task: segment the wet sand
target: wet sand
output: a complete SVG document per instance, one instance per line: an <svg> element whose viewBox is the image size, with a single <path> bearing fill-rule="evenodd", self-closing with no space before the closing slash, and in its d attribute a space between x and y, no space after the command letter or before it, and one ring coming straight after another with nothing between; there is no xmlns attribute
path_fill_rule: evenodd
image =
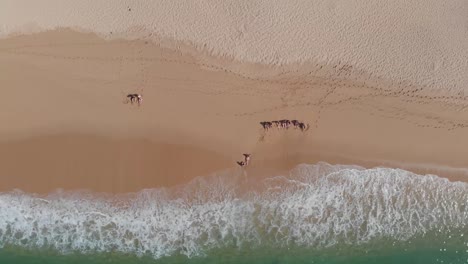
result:
<svg viewBox="0 0 468 264"><path fill-rule="evenodd" d="M176 184L219 170L236 166L235 161L242 158L242 153L252 153L252 169L267 168L287 169L301 162L312 163L319 161L362 165L367 167L380 166L400 167L422 173L433 173L454 180L468 180L464 168L468 168L467 155L468 98L461 94L450 94L407 83L395 82L371 76L346 64L324 66L312 63L278 67L244 63L225 58L213 57L176 42L165 40L158 44L143 40L103 40L95 35L60 30L0 40L0 85L3 89L3 100L0 113L0 177L0 191L7 191L17 188L30 192L49 192L58 188L73 189L88 189L107 192L126 192ZM264 134L258 122L280 119L299 119L312 125L307 132L274 130ZM141 93L145 97L141 108L124 102L127 93Z"/></svg>

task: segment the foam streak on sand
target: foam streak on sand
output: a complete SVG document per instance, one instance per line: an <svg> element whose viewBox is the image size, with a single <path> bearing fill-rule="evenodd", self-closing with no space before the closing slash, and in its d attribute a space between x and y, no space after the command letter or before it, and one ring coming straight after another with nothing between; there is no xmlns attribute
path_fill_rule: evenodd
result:
<svg viewBox="0 0 468 264"><path fill-rule="evenodd" d="M401 170L379 168L367 170L356 166L333 166L323 163L313 165L300 165L284 176L266 177L263 181L263 188L242 192L236 187L240 179L233 171L225 171L209 177L198 178L186 185L171 189L155 189L124 196L101 196L90 193L54 193L42 198L21 192L3 193L0 197L0 245L18 245L33 248L51 247L60 251L101 252L115 251L140 255L151 255L156 258L180 253L189 256L204 255L208 250L225 247L269 246L281 248L293 246L316 250L336 246L366 244L369 250L373 247L368 241L404 241L417 236L434 233L444 236L454 230L461 230L457 237L468 235L468 184L459 182L455 183L433 176L422 176ZM454 244L463 248L465 244Z"/></svg>
<svg viewBox="0 0 468 264"><path fill-rule="evenodd" d="M468 2L464 0L372 1L363 0L343 1L328 0L312 1L265 0L245 1L221 1L214 4L210 1L140 1L44 0L40 1L16 0L3 0L0 4L0 36L15 33L35 32L64 27L98 33L107 37L145 38L159 41L159 37L167 38L192 44L216 55L227 55L242 61L272 64L280 64L310 61L322 64L339 65L346 68L362 70L374 76L385 77L397 82L404 80L420 85L457 93L468 87L468 36L467 32L468 18Z"/></svg>

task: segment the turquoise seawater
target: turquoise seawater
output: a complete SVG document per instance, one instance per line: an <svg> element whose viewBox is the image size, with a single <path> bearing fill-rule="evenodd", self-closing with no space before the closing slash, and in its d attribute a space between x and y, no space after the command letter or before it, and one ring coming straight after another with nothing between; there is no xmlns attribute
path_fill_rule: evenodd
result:
<svg viewBox="0 0 468 264"><path fill-rule="evenodd" d="M286 263L315 263L319 264L358 263L380 263L384 264L397 263L407 264L454 263L468 263L468 253L455 245L441 245L439 244L440 248L436 248L428 239L427 243L432 245L417 245L407 249L395 249L367 250L363 249L349 252L338 250L329 250L322 252L314 252L314 250L300 249L293 250L268 248L260 248L249 250L227 249L208 252L206 256L189 258L183 255L177 254L173 256L155 259L150 256L144 256L140 257L116 253L81 254L77 253L68 254L64 255L57 252L44 250L40 251L25 250L18 248L5 248L0 251L0 263L36 264L49 263L53 264L66 263L87 263L91 264L106 263L138 264L163 263L192 263L196 264L213 263L263 263L267 264Z"/></svg>
<svg viewBox="0 0 468 264"><path fill-rule="evenodd" d="M175 188L143 190L137 193L116 196L86 192L57 192L41 196L16 191L0 194L0 263L235 263L468 263L468 183L453 182L431 175L420 176L403 170L382 168L366 169L356 166L343 166L320 163L312 165L300 165L288 173L264 178L253 184L246 175L236 170L223 171L210 176L198 178L186 185Z"/></svg>

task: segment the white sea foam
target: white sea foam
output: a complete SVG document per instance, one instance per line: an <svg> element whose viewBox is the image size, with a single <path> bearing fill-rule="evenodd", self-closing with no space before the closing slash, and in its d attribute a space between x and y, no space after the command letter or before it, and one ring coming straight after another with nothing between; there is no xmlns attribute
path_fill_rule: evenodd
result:
<svg viewBox="0 0 468 264"><path fill-rule="evenodd" d="M228 172L215 176L196 179L190 183L177 189L162 189L146 190L123 197L106 196L89 193L56 193L41 197L18 192L0 194L0 246L11 244L29 247L50 247L66 252L77 250L84 252L96 251L100 252L111 251L140 254L150 254L157 258L178 252L188 256L203 255L207 250L228 246L241 246L272 245L282 247L297 245L305 247L322 248L340 244L363 244L373 239L389 239L406 240L426 232L455 228L468 231L468 184L460 182L451 182L435 176L419 176L403 170L382 168L366 169L355 166L336 166L321 163L314 165L301 165L292 170L289 175L279 175L263 180L260 190L244 193L237 188L239 179Z"/></svg>
<svg viewBox="0 0 468 264"><path fill-rule="evenodd" d="M243 61L276 64L310 61L322 64L335 65L339 63L346 67L365 71L375 76L385 77L397 82L403 80L447 91L458 92L468 87L468 1L464 0L404 0L382 1L352 0L317 0L313 1L293 0L246 0L206 1L176 0L172 1L154 0L131 1L127 0L43 0L39 1L21 0L1 0L0 5L0 35L6 36L13 32L37 32L62 27L69 27L85 31L95 32L107 37L152 38L164 37L186 42L217 54L227 55Z"/></svg>

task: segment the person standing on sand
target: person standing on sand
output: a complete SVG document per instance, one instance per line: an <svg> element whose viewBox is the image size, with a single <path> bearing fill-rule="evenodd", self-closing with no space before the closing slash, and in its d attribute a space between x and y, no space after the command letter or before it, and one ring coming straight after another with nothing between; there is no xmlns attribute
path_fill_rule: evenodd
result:
<svg viewBox="0 0 468 264"><path fill-rule="evenodd" d="M136 94L138 106L140 106L142 102L142 95L140 94Z"/></svg>
<svg viewBox="0 0 468 264"><path fill-rule="evenodd" d="M243 154L244 156L244 161L246 166L248 166L250 161L250 156L252 155L248 154Z"/></svg>
<svg viewBox="0 0 468 264"><path fill-rule="evenodd" d="M247 166L248 166L250 161L250 156L252 155L248 154L243 154L244 156L244 161L237 161L237 164L242 167Z"/></svg>

